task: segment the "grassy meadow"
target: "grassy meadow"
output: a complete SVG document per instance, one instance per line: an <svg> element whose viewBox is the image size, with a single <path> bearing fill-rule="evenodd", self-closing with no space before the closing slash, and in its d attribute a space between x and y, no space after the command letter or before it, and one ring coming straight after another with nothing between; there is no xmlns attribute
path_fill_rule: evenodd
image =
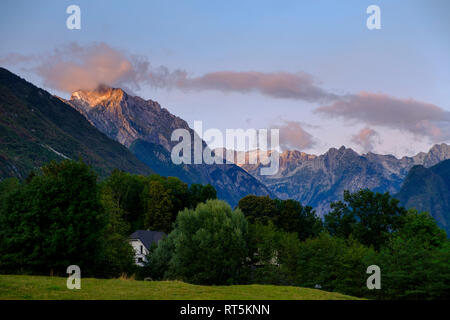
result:
<svg viewBox="0 0 450 320"><path fill-rule="evenodd" d="M193 285L177 281L138 281L130 279L97 279L89 278L81 280L81 290L69 290L66 286L66 278L58 277L11 275L0 275L0 300L11 299L40 300L68 300L72 299L83 300L91 300L95 299L106 300L120 300L124 299L137 300L339 300L358 299L343 294L313 289L287 286L259 285L208 286Z"/></svg>

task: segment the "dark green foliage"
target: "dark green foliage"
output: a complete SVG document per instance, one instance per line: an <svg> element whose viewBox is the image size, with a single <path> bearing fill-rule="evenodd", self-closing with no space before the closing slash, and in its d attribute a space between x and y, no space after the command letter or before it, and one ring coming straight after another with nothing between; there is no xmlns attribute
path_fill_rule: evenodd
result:
<svg viewBox="0 0 450 320"><path fill-rule="evenodd" d="M124 219L128 223L130 232L141 229L149 229L157 231L163 231L167 233L172 230L172 225L176 218L178 212L186 208L194 208L198 203L203 202L209 199L216 199L216 194L215 189L209 185L204 186L196 184L189 186L176 177L164 177L154 174L148 177L126 173L116 169L102 184L102 189L109 189L112 197L122 211Z"/></svg>
<svg viewBox="0 0 450 320"><path fill-rule="evenodd" d="M375 193L369 190L361 190L354 193L344 191L344 200L331 204L332 211L324 216L325 227L331 235L340 237L347 238L351 235L361 243L367 246L372 246L377 250L389 240L391 232L398 230L402 225L406 210L398 205L399 201L393 198L387 193Z"/></svg>
<svg viewBox="0 0 450 320"><path fill-rule="evenodd" d="M160 231L167 233L171 231L171 226L173 218L173 205L171 201L169 191L165 189L162 183L158 181L150 181L148 185L144 190L143 198L146 198L146 210L144 214L144 229Z"/></svg>
<svg viewBox="0 0 450 320"><path fill-rule="evenodd" d="M372 293L375 298L388 299L441 299L448 300L450 297L450 267L449 263L450 259L450 244L447 240L441 247L433 248L423 244L420 239L397 236L390 241L389 245L382 249L377 258L376 264L380 266L382 275L381 280L382 289Z"/></svg>
<svg viewBox="0 0 450 320"><path fill-rule="evenodd" d="M450 299L450 293L450 244L444 231L438 227L435 220L427 213L420 213L411 209L406 216L404 225L398 231L393 234L391 239L375 258L382 271L382 289L373 293L375 298L392 299Z"/></svg>
<svg viewBox="0 0 450 320"><path fill-rule="evenodd" d="M170 258L168 271L164 276L178 278L191 283L204 284L235 284L240 282L242 278L242 273L248 253L247 242L248 226L244 216L238 208L234 212L229 205L222 201L216 200L209 200L204 204L199 204L195 210L187 209L179 213L176 221L175 228L165 241L164 239L154 253L152 260L161 260L156 264L165 265Z"/></svg>
<svg viewBox="0 0 450 320"><path fill-rule="evenodd" d="M241 209L249 223L261 223L266 224L276 215L277 211L276 202L268 196L261 196L249 195L239 200L238 207Z"/></svg>
<svg viewBox="0 0 450 320"><path fill-rule="evenodd" d="M65 274L67 266L74 264L79 265L86 275L96 273L97 261L101 255L101 239L107 223L99 197L96 181L97 177L87 165L81 162L64 161L60 163L53 162L42 168L42 174L34 176L32 180L8 195L1 209L0 219L1 231L0 239L1 259L1 269L5 272L24 272Z"/></svg>
<svg viewBox="0 0 450 320"><path fill-rule="evenodd" d="M134 230L143 229L143 219L142 214L144 211L144 205L141 200L141 196L147 182L147 178L143 176L126 173L115 169L110 176L101 184L102 193L108 193L111 201L118 209L122 211L123 218L128 225L129 226L127 232L131 234Z"/></svg>
<svg viewBox="0 0 450 320"><path fill-rule="evenodd" d="M266 284L291 285L295 284L298 263L300 244L296 233L289 233L277 230L270 221L268 225L256 224L249 226L249 235L250 263L253 270L249 281L253 283Z"/></svg>
<svg viewBox="0 0 450 320"><path fill-rule="evenodd" d="M439 228L435 220L431 215L426 212L419 212L414 209L410 209L404 218L403 226L393 235L394 237L398 236L404 239L415 239L425 247L433 248L437 247L441 247L447 241L447 237L446 233L443 229Z"/></svg>
<svg viewBox="0 0 450 320"><path fill-rule="evenodd" d="M373 256L374 251L360 244L356 241L351 239L347 240L331 236L326 233L322 233L319 237L307 240L300 245L300 254L297 285L314 288L317 284L324 290L342 292L359 296L366 296L369 292L366 286L366 280L368 276L366 273L367 267L372 264L368 258Z"/></svg>
<svg viewBox="0 0 450 320"><path fill-rule="evenodd" d="M240 199L238 206L243 212L250 223L258 223L267 224L271 222L279 229L288 232L296 232L300 240L304 240L317 235L322 231L322 224L320 218L316 216L312 208L308 206L302 206L298 201L292 200L284 200L272 199L267 196L260 196L250 195Z"/></svg>
<svg viewBox="0 0 450 320"><path fill-rule="evenodd" d="M99 260L101 276L112 277L118 276L124 273L132 274L135 269L134 262L134 252L128 241L128 237L130 233L130 226L124 217L124 211L120 208L118 203L113 196L112 190L108 187L104 186L101 192L101 200L107 219L107 225L103 237L99 240L102 245L102 254Z"/></svg>

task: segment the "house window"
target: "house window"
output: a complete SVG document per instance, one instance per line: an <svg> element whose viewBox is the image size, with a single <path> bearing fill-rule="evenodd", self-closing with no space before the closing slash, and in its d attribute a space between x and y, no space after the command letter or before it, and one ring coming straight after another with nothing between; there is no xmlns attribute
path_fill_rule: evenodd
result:
<svg viewBox="0 0 450 320"><path fill-rule="evenodd" d="M143 247L141 244L140 249L140 254L143 254Z"/></svg>

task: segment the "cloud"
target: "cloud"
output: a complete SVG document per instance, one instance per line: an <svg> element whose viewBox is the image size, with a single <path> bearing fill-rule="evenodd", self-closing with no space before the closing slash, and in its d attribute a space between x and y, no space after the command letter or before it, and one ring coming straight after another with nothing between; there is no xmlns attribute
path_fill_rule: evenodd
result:
<svg viewBox="0 0 450 320"><path fill-rule="evenodd" d="M267 73L250 71L246 72L222 71L218 71L205 74L199 77L187 77L185 73L175 81L175 85L179 88L198 90L217 90L223 92L237 92L241 93L252 92L257 92L270 97L301 100L312 102L321 102L330 100L336 98L336 96L315 85L313 77L305 73L293 73L281 72Z"/></svg>
<svg viewBox="0 0 450 320"><path fill-rule="evenodd" d="M56 49L52 52L36 56L32 55L28 56L15 53L10 54L0 59L1 64L13 65L27 63L35 63L30 70L40 76L44 81L44 86L67 92L71 92L81 89L90 90L102 85L128 87L132 89L139 89L143 84L158 88L175 88L185 90L215 90L223 92L237 92L242 93L255 92L275 98L279 98L303 100L311 102L326 102L336 98L333 94L327 92L315 84L314 78L309 74L300 72L296 73L278 72L269 73L250 71L246 72L224 71L211 72L197 77L189 76L185 70L179 69L171 70L165 66L152 67L148 58L130 55L124 51L112 47L104 43L95 43L82 46L76 43L72 43Z"/></svg>
<svg viewBox="0 0 450 320"><path fill-rule="evenodd" d="M274 128L278 128L280 136L280 145L282 150L293 150L291 149L303 150L308 149L316 145L316 141L314 140L313 136L303 129L302 123L297 121L284 121L284 120L277 124L271 127Z"/></svg>
<svg viewBox="0 0 450 320"><path fill-rule="evenodd" d="M339 98L327 106L323 106L316 109L315 112L333 117L338 117L353 121L366 123L368 125L382 126L411 133L417 137L428 137L433 141L437 141L449 139L450 135L450 112L432 104L418 101L413 99L401 99L383 94L377 94L364 92L354 95L349 95Z"/></svg>
<svg viewBox="0 0 450 320"><path fill-rule="evenodd" d="M25 55L18 53L10 53L3 57L0 57L0 65L14 65L26 63L34 60L37 58L33 55Z"/></svg>
<svg viewBox="0 0 450 320"><path fill-rule="evenodd" d="M72 92L80 89L91 90L97 87L101 84L111 86L118 86L123 85L138 88L142 81L145 77L149 67L149 63L145 59L140 60L136 57L129 57L124 53L109 46L103 43L89 45L83 47L74 43L56 50L49 56L41 61L35 69L36 73L44 79L44 84L49 87L68 92Z"/></svg>
<svg viewBox="0 0 450 320"><path fill-rule="evenodd" d="M351 141L359 146L363 147L364 152L368 152L373 150L375 142L379 137L378 133L374 130L370 128L366 127L366 128L361 129L357 134L353 135Z"/></svg>
<svg viewBox="0 0 450 320"><path fill-rule="evenodd" d="M32 67L28 68L29 71L33 72L42 78L45 86L58 90L68 92L72 92L80 89L89 90L95 89L100 85L117 86L121 86L133 89L137 89L148 80L150 64L146 58L127 54L104 43L96 43L84 46L81 46L76 43L72 43L58 48L52 52L40 55L33 55L27 56L15 53L10 54L0 60L1 64L13 65L31 63Z"/></svg>

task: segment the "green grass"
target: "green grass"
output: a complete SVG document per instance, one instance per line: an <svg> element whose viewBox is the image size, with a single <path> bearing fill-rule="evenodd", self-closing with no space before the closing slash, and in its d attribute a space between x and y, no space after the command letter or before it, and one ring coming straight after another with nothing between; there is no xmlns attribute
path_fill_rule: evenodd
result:
<svg viewBox="0 0 450 320"><path fill-rule="evenodd" d="M176 281L142 281L119 279L81 279L81 290L69 290L66 286L66 278L55 277L33 276L0 275L0 300L11 299L53 300L80 299L88 300L93 299L108 299L112 300L127 299L141 300L145 299L154 300L282 300L344 300L356 298L337 293L329 292L313 289L286 286L256 285L214 286L199 286Z"/></svg>

